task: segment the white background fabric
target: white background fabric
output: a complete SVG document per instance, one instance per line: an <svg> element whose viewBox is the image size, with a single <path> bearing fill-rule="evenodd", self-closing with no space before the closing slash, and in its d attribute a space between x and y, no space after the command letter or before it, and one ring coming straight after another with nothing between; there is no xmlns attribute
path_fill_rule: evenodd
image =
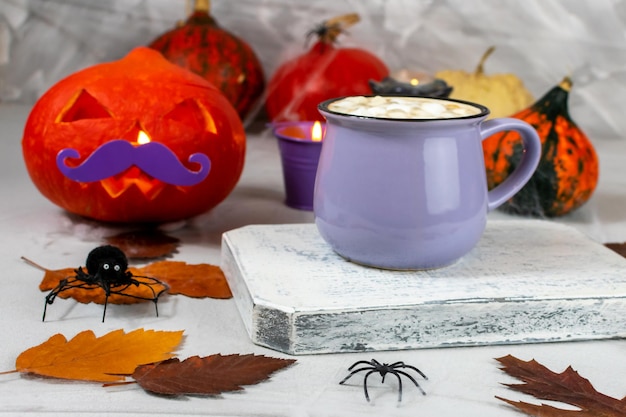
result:
<svg viewBox="0 0 626 417"><path fill-rule="evenodd" d="M622 117L623 100L626 96L626 0L529 0L521 2L514 0L364 0L296 0L213 0L212 13L222 27L241 37L253 47L263 64L267 77L287 58L304 51L305 34L320 21L345 13L358 12L362 21L350 29L348 34L340 38L341 45L363 47L379 55L392 70L404 68L434 72L444 69L473 70L484 51L493 44L497 49L486 65L487 73L512 72L518 75L535 97L539 97L567 75L571 75L575 84L570 101L573 118L595 139L621 138L626 130L626 118ZM125 0L121 1L63 0L3 0L0 4L0 79L3 101L32 102L58 79L86 66L121 57L133 47L148 43L161 33L172 28L187 15L187 2L183 0Z"/></svg>

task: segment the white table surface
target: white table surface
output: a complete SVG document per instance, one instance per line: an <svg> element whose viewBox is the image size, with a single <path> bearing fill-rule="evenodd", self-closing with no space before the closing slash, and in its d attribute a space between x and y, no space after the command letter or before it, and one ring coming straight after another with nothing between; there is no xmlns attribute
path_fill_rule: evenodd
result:
<svg viewBox="0 0 626 417"><path fill-rule="evenodd" d="M93 415L111 413L128 415L295 416L439 416L513 417L522 415L493 396L497 395L514 400L535 401L500 385L516 381L500 371L494 358L511 354L525 360L534 358L559 373L570 364L605 394L620 398L626 396L626 340L414 350L391 352L298 356L296 365L277 373L267 382L248 387L242 392L224 394L216 398L167 399L147 394L135 384L107 389L93 383L77 383L24 377L18 374L0 375L0 414ZM3 274L0 289L0 371L14 369L16 357L25 349L41 343L54 334L61 333L70 338L81 331L91 329L99 336L119 328L129 331L137 328L171 330L185 329L186 338L178 352L178 358L219 353L254 353L282 357L287 355L252 344L249 340L233 300L194 299L178 296L164 297L159 304L160 317L154 317L150 306L109 306L105 323L101 323L101 306L79 304L69 300L58 300L49 308L46 322L40 322L45 296L37 289L42 273L19 259L25 256L51 269L82 265L89 250L100 244L102 237L122 230L68 215L41 196L29 180L22 161L20 142L22 129L30 108L3 104L0 108L0 180L2 195L0 202L0 249ZM230 229L250 224L273 224L312 222L313 214L284 207L281 171L275 140L266 131L249 135L247 160L241 181L228 199L211 212L190 221L168 226L184 242L173 259L194 263L220 263L220 234ZM556 221L572 225L596 240L604 242L626 242L626 140L614 138L595 141L601 160L600 184L592 200L577 212ZM348 385L337 385L354 361L373 359L385 362L403 361L418 367L431 378L421 384L429 395L423 396L413 387L405 382L403 403L397 404L397 388L392 377L383 385L374 374L370 379L371 404L365 401L360 378L353 377ZM491 218L510 218L502 213L492 213Z"/></svg>

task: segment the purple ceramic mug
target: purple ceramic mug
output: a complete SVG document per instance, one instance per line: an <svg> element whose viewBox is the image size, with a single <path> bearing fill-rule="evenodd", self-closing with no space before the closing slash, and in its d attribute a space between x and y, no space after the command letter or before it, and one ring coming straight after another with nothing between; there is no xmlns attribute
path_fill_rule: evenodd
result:
<svg viewBox="0 0 626 417"><path fill-rule="evenodd" d="M471 115L458 117L395 119L348 114L329 109L339 98L322 102L318 108L328 122L317 172L314 194L315 222L321 235L337 253L349 260L364 265L387 269L413 270L437 268L452 264L472 249L479 241L486 225L487 213L502 204L522 188L536 170L541 154L541 142L534 128L525 122L511 118L485 120L490 111L482 105L447 99L426 99L437 104L471 106ZM525 150L521 162L507 180L491 191L487 190L482 141L497 132L509 130L520 132Z"/></svg>

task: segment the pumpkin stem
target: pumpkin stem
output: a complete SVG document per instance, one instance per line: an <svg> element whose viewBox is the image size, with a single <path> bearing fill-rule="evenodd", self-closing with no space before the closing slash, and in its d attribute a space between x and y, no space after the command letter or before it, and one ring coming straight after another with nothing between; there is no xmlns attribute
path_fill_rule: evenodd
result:
<svg viewBox="0 0 626 417"><path fill-rule="evenodd" d="M324 21L313 30L309 32L308 36L313 34L317 34L321 42L328 44L333 44L338 36L345 31L344 30L360 21L360 17L356 12L335 17Z"/></svg>
<svg viewBox="0 0 626 417"><path fill-rule="evenodd" d="M566 91L566 92L570 92L573 83L570 77L569 76L565 76L563 80L559 83L559 87Z"/></svg>
<svg viewBox="0 0 626 417"><path fill-rule="evenodd" d="M495 50L495 46L490 46L482 56L477 67L476 66L475 74L478 75L482 75L484 72L484 64L488 58Z"/></svg>
<svg viewBox="0 0 626 417"><path fill-rule="evenodd" d="M218 26L218 25L214 18L210 14L210 0L193 0L193 9L189 15L188 19L183 24L178 26L191 25L203 25Z"/></svg>
<svg viewBox="0 0 626 417"><path fill-rule="evenodd" d="M193 12L204 12L208 13L210 10L210 0L195 0Z"/></svg>

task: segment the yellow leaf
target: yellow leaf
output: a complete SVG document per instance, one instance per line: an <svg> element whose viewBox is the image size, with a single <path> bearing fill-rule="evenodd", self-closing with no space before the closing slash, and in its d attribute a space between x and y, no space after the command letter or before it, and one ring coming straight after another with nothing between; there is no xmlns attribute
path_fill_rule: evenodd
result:
<svg viewBox="0 0 626 417"><path fill-rule="evenodd" d="M56 334L40 345L28 349L19 355L16 361L16 370L20 372L65 379L101 382L110 382L123 381L126 376L132 374L139 365L162 361L174 357L173 352L182 340L183 331L160 331L139 329L126 333L120 329L97 338L91 330L81 332L69 341L62 334Z"/></svg>

